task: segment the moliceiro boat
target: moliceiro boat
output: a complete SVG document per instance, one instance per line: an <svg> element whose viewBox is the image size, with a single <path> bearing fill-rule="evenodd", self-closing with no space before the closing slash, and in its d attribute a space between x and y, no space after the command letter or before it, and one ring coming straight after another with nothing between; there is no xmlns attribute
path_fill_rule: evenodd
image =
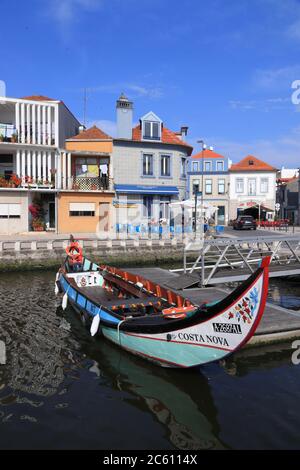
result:
<svg viewBox="0 0 300 470"><path fill-rule="evenodd" d="M231 293L219 302L211 304L197 304L176 292L132 273L110 266L97 264L83 257L81 249L76 250L76 241L67 248L67 258L57 274L56 281L56 290L64 294L62 304L65 309L68 302L79 314L83 322L90 327L91 335L101 334L106 338L128 351L165 367L192 367L221 359L240 348L251 339L263 315L268 291L268 268L270 261L269 257L264 258L257 270Z"/></svg>

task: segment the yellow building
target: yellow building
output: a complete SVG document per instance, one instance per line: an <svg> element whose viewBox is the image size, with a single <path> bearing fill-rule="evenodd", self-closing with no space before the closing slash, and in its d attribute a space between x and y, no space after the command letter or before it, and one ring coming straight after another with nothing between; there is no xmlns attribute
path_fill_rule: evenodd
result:
<svg viewBox="0 0 300 470"><path fill-rule="evenodd" d="M111 229L112 223L112 202L114 194L112 180L112 172L111 157L113 145L113 141L111 137L95 126L94 126L67 140L65 145L67 153L71 155L71 160L66 173L67 179L66 189L58 193L58 233L100 233L107 232Z"/></svg>

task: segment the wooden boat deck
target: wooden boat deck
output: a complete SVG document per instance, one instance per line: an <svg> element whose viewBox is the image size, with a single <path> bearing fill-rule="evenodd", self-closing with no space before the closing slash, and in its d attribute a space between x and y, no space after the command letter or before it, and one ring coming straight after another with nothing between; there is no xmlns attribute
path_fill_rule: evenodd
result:
<svg viewBox="0 0 300 470"><path fill-rule="evenodd" d="M99 287L81 287L80 289L82 293L88 296L90 300L91 300L98 304L102 304L108 307L126 305L128 308L133 305L137 305L141 304L145 306L151 305L157 303L160 299L155 296L149 296L145 294L141 293L140 298L131 297L126 299L124 298L119 298L114 294L103 289Z"/></svg>
<svg viewBox="0 0 300 470"><path fill-rule="evenodd" d="M300 337L300 312L295 312L269 302L267 302L264 314L259 326L254 336L248 344L270 343L276 341L290 340L292 338ZM173 287L174 291L187 298L198 305L203 303L217 301L230 293L230 289L218 287L184 289L176 291ZM161 268L127 268L128 271L137 273L148 279L161 285L167 287L169 283L176 286L176 277L180 275Z"/></svg>

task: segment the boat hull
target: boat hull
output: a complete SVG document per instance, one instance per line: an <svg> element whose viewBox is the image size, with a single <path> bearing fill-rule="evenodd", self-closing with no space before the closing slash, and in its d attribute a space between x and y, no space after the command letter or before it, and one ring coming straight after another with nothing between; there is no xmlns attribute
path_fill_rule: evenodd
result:
<svg viewBox="0 0 300 470"><path fill-rule="evenodd" d="M238 349L253 336L264 310L266 299L266 292L264 280L266 274L263 270L261 274L243 295L222 312L211 319L194 326L173 331L172 333L144 334L122 331L122 325L117 329L102 326L102 332L104 336L124 349L151 361L166 367L192 367L215 361L220 360Z"/></svg>
<svg viewBox="0 0 300 470"><path fill-rule="evenodd" d="M209 309L209 315L205 310L193 318L182 321L175 321L164 318L158 323L151 326L152 318L146 317L140 320L131 317L119 320L102 306L93 305L89 300L84 299L80 291L76 293L74 289L69 285L66 277L62 276L60 280L60 287L76 310L92 320L94 316L99 315L100 319L99 333L103 334L106 338L129 352L166 367L192 367L219 360L240 348L252 337L258 325L264 311L268 289L268 260L264 260L260 268L251 277L248 282L243 283L239 289Z"/></svg>

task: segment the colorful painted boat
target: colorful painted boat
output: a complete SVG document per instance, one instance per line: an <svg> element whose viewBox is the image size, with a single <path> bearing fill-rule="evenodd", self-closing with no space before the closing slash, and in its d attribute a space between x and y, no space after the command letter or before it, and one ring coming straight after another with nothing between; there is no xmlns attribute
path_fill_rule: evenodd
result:
<svg viewBox="0 0 300 470"><path fill-rule="evenodd" d="M246 281L242 283L231 293L219 302L212 304L196 304L179 294L142 277L123 270L105 265L98 265L84 258L79 272L74 272L67 259L57 274L56 282L58 290L63 294L63 308L68 302L80 315L84 323L90 326L92 336L100 334L130 352L166 367L192 367L221 359L240 348L251 339L263 315L267 296L270 258L265 257L258 268Z"/></svg>

